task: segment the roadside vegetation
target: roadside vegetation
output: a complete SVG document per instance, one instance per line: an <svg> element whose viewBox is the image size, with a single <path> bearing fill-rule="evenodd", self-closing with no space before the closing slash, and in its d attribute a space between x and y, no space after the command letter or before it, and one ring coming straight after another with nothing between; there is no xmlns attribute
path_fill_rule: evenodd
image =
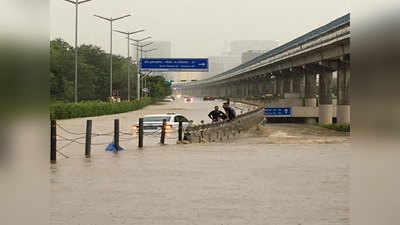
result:
<svg viewBox="0 0 400 225"><path fill-rule="evenodd" d="M338 131L345 132L349 132L351 131L350 126L350 124L316 124L322 127L329 128L327 129L332 129Z"/></svg>
<svg viewBox="0 0 400 225"><path fill-rule="evenodd" d="M98 101L88 101L84 102L72 103L57 102L50 105L50 119L67 119L85 117L89 117L114 114L127 112L140 109L155 102L155 100L149 97L145 97L139 101L131 101L111 102L113 103Z"/></svg>

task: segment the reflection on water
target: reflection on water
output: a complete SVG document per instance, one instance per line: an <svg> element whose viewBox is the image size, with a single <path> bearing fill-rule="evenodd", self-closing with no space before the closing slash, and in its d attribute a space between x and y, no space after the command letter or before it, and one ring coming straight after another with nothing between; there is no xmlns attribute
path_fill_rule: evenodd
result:
<svg viewBox="0 0 400 225"><path fill-rule="evenodd" d="M77 158L60 161L50 175L52 182L52 224L172 224L312 224L349 224L348 192L349 172L348 164L350 155L348 144L279 145L241 144L232 145L226 144L213 144L209 145L169 145L162 147L147 147L140 151L130 150L117 153L99 151L89 160Z"/></svg>

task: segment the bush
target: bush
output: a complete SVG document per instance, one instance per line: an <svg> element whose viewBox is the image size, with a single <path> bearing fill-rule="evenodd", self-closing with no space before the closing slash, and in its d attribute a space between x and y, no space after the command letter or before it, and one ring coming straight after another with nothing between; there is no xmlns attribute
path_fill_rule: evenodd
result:
<svg viewBox="0 0 400 225"><path fill-rule="evenodd" d="M99 101L90 101L74 103L70 103L56 102L50 105L50 119L66 119L97 116L122 113L137 110L142 108L155 102L157 100L150 98L144 98L139 101L124 101L112 103Z"/></svg>
<svg viewBox="0 0 400 225"><path fill-rule="evenodd" d="M318 124L321 126L326 128L331 129L338 131L345 132L350 132L351 128L350 130L350 124Z"/></svg>

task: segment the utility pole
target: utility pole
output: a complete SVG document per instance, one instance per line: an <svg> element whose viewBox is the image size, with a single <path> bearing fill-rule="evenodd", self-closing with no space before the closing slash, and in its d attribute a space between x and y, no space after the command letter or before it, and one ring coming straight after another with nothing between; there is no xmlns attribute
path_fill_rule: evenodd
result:
<svg viewBox="0 0 400 225"><path fill-rule="evenodd" d="M103 17L98 15L94 15L94 16L107 21L110 22L110 98L113 94L113 89L112 85L113 79L113 68L112 61L113 63L112 57L113 59L112 50L112 40L113 22L119 20L120 20L127 17L132 16L129 14L127 15L126 15L116 18L113 19L112 17L110 18Z"/></svg>
<svg viewBox="0 0 400 225"><path fill-rule="evenodd" d="M81 1L77 0L76 1L68 0L63 0L75 5L75 12L76 16L75 23L75 71L74 90L74 102L78 102L78 9L80 4L88 2L93 0L85 0Z"/></svg>
<svg viewBox="0 0 400 225"><path fill-rule="evenodd" d="M127 48L128 54L128 66L127 70L128 74L128 101L130 101L131 97L130 91L131 91L130 71L130 62L131 64L130 55L130 35L145 31L146 30L140 30L132 32L127 32L116 30L113 31L118 32L127 35L127 44L128 50Z"/></svg>

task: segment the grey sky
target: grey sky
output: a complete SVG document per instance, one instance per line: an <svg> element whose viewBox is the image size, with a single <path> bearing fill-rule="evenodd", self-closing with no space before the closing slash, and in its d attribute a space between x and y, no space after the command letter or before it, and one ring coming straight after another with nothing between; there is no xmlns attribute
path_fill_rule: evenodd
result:
<svg viewBox="0 0 400 225"><path fill-rule="evenodd" d="M95 0L91 2L83 4L79 7L80 25L79 43L85 43L98 45L109 52L109 24L94 17L93 14L97 14L107 17L118 17L127 13L133 14L125 20L115 22L114 29L129 30L146 29L146 32L138 36L152 35L155 40L162 40L171 41L173 45L173 57L205 57L221 54L228 42L235 40L278 40L282 44L349 12L350 8L349 0L324 1L318 0L306 0L302 1L284 0L275 1L263 0L203 0L199 1L189 0L155 0L151 1L119 0ZM51 38L60 37L72 44L74 40L74 27L75 13L73 5L63 0L51 0L50 12L51 20ZM115 32L113 44L114 53L126 55L126 40L119 34Z"/></svg>

